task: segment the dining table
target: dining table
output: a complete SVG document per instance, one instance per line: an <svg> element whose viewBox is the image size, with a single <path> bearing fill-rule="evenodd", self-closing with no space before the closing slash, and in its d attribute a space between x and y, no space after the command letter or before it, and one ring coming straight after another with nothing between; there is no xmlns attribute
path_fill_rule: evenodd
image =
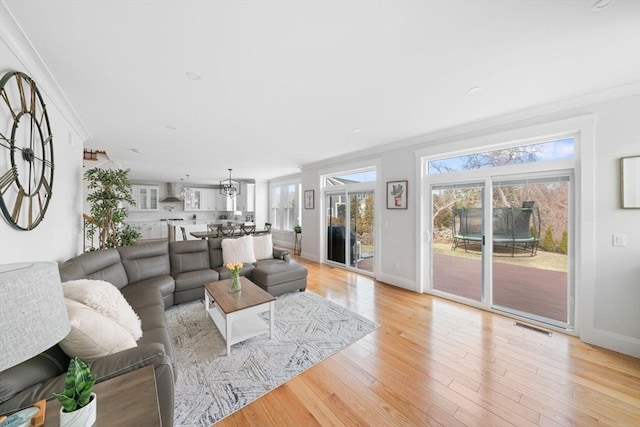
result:
<svg viewBox="0 0 640 427"><path fill-rule="evenodd" d="M214 231L196 231L190 232L190 235L196 238L203 239L213 238L218 237L223 237L221 236L220 236L217 230L212 230ZM252 234L259 235L263 234L267 234L271 231L269 231L265 229L259 229L261 230L256 229L255 232L251 233Z"/></svg>

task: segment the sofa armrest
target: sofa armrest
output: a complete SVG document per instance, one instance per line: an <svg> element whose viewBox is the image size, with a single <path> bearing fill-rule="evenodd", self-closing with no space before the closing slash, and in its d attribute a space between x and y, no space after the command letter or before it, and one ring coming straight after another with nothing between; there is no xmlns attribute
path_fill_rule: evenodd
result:
<svg viewBox="0 0 640 427"><path fill-rule="evenodd" d="M280 259L286 262L290 262L290 254L288 250L287 249L273 248L273 257L276 259Z"/></svg>
<svg viewBox="0 0 640 427"><path fill-rule="evenodd" d="M96 382L100 382L140 368L147 365L153 365L155 369L163 365L167 365L171 366L171 360L166 356L164 345L156 342L157 343L147 343L103 357L91 363L90 368L91 372L97 377Z"/></svg>

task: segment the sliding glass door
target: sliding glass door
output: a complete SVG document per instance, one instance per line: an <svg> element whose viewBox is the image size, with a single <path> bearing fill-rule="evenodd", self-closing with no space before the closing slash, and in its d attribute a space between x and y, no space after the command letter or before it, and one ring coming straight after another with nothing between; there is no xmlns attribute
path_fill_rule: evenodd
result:
<svg viewBox="0 0 640 427"><path fill-rule="evenodd" d="M341 264L346 264L346 257L348 244L349 244L346 231L347 217L347 198L346 193L326 194L326 216L325 221L327 225L327 260Z"/></svg>
<svg viewBox="0 0 640 427"><path fill-rule="evenodd" d="M568 275L570 254L569 176L557 176L548 178L517 180L494 180L492 191L492 234L493 246L492 269L492 308L570 329L573 323L573 292Z"/></svg>
<svg viewBox="0 0 640 427"><path fill-rule="evenodd" d="M479 302L483 301L483 264L484 254L483 237L484 233L483 212L484 183L477 183L440 185L432 187L432 201L433 221L434 225L432 231L432 279L433 289L449 294Z"/></svg>
<svg viewBox="0 0 640 427"><path fill-rule="evenodd" d="M432 223L431 228L431 289L457 299L470 300L483 306L567 329L573 329L574 292L569 272L571 255L570 210L570 175L558 175L541 178L509 179L488 176L484 181L464 184L446 183L431 186Z"/></svg>
<svg viewBox="0 0 640 427"><path fill-rule="evenodd" d="M327 260L348 267L369 272L374 272L375 237L374 216L375 199L373 190L347 192L329 193L325 195L326 216L324 221L327 225Z"/></svg>

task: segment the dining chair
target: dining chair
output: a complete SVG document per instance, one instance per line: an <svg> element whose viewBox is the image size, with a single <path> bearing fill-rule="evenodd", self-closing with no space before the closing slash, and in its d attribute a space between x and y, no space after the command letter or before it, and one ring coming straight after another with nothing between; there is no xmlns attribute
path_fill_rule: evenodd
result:
<svg viewBox="0 0 640 427"><path fill-rule="evenodd" d="M236 228L233 226L223 226L218 228L218 235L221 236L230 237L228 236L233 236L234 233Z"/></svg>
<svg viewBox="0 0 640 427"><path fill-rule="evenodd" d="M221 223L211 223L207 224L207 231L213 235L210 237L216 237L219 236L219 228L223 226L222 225Z"/></svg>
<svg viewBox="0 0 640 427"><path fill-rule="evenodd" d="M184 241L188 240L185 227L183 226L180 227L182 233L183 239Z"/></svg>
<svg viewBox="0 0 640 427"><path fill-rule="evenodd" d="M266 232L270 233L271 231L272 223L265 223L265 227L264 227Z"/></svg>
<svg viewBox="0 0 640 427"><path fill-rule="evenodd" d="M250 225L242 224L240 227L241 235L247 235L254 234L255 232L256 227L254 223L254 225Z"/></svg>

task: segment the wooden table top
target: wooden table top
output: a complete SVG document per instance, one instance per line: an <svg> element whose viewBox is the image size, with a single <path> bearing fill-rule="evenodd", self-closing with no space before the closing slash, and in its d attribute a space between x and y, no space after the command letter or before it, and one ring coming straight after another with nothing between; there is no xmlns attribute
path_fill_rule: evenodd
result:
<svg viewBox="0 0 640 427"><path fill-rule="evenodd" d="M230 292L231 283L231 279L222 280L205 284L204 287L225 314L241 310L275 300L273 296L259 287L244 276L240 276L241 290L237 292Z"/></svg>
<svg viewBox="0 0 640 427"><path fill-rule="evenodd" d="M197 238L203 239L219 237L226 237L224 236L220 236L217 231L193 231L195 232L190 232L190 235ZM250 234L255 234L259 235L263 234L267 234L270 233L266 230L257 230L254 232ZM238 227L238 231L240 230ZM236 235L234 234L234 236L238 236Z"/></svg>
<svg viewBox="0 0 640 427"><path fill-rule="evenodd" d="M94 390L97 396L97 413L96 426L119 426L154 427L161 426L153 365L148 365L139 369L113 378L95 385ZM59 418L60 402L54 398L47 401L44 427L60 425Z"/></svg>

